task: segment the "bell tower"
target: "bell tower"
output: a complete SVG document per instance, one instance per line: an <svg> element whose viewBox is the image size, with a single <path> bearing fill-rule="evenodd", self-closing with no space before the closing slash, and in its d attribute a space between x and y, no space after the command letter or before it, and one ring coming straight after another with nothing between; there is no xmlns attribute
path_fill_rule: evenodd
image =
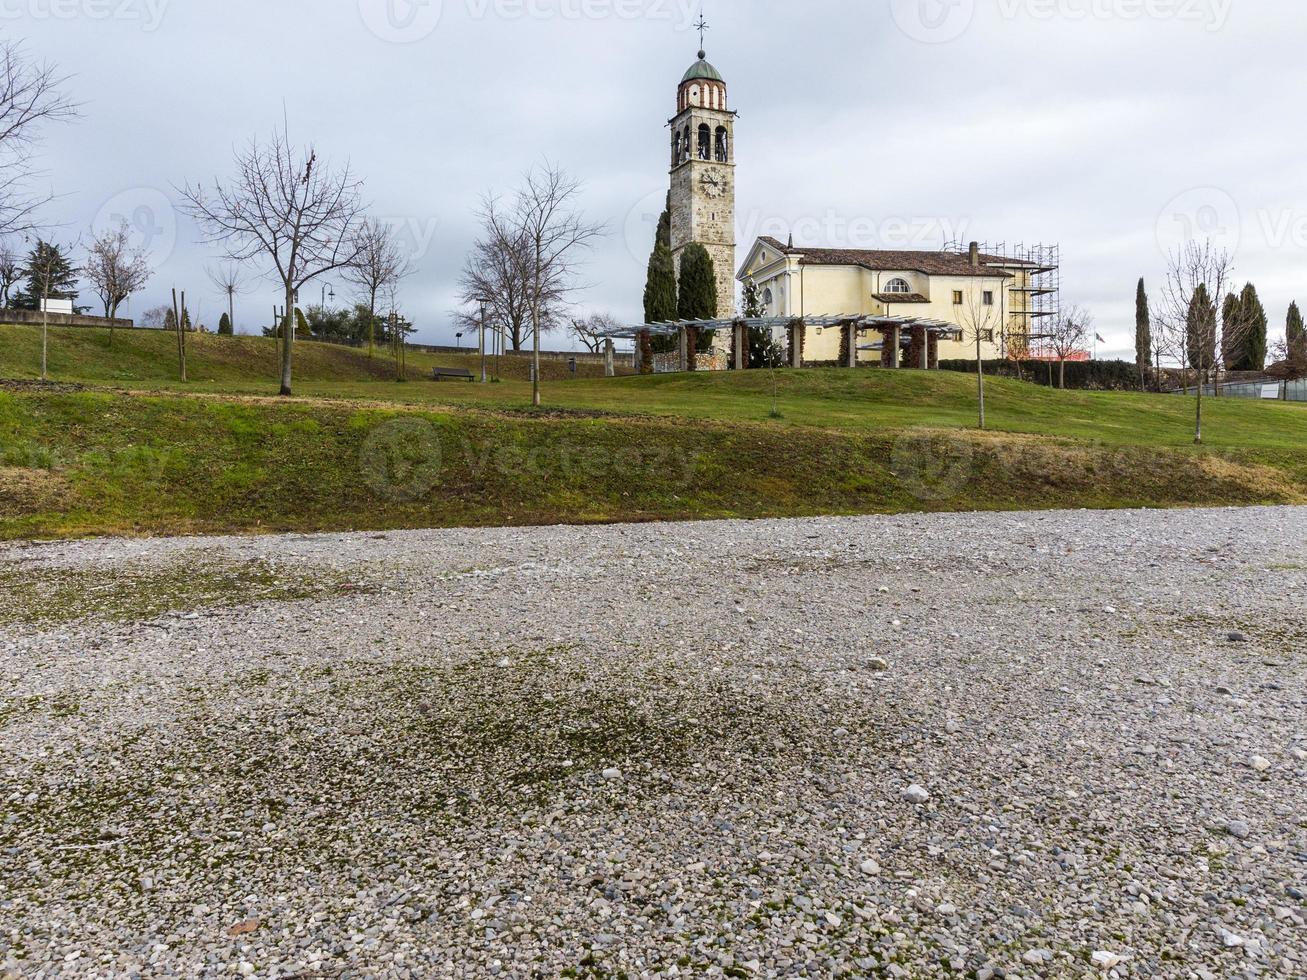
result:
<svg viewBox="0 0 1307 980"><path fill-rule="evenodd" d="M685 73L677 92L677 114L668 122L671 133L671 244L678 271L684 249L693 242L703 245L713 259L718 287L718 317L725 318L735 315L735 183L734 112L729 109L727 85L719 72L706 59L706 50L700 49L697 62ZM707 26L700 18L701 43Z"/></svg>

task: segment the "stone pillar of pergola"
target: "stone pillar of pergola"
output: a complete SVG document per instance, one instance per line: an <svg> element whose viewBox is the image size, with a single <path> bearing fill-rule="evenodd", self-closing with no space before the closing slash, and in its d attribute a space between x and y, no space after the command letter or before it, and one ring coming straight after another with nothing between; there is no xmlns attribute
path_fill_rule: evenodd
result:
<svg viewBox="0 0 1307 980"><path fill-rule="evenodd" d="M651 331L646 330L642 330L637 333L636 339L635 358L634 356L635 369L636 375L643 375L647 369L652 370L652 364L646 364L645 357L645 353L647 345L651 338Z"/></svg>
<svg viewBox="0 0 1307 980"><path fill-rule="evenodd" d="M604 361L605 377L609 378L614 377L616 373L615 366L615 347L612 338L607 338L604 344Z"/></svg>
<svg viewBox="0 0 1307 980"><path fill-rule="evenodd" d="M923 370L927 369L928 359L927 327L920 325L913 325L911 329L911 340L910 357L913 368Z"/></svg>
<svg viewBox="0 0 1307 980"><path fill-rule="evenodd" d="M892 369L897 369L901 367L902 356L901 352L902 330L900 325L894 324L888 328L885 334L885 354L887 365Z"/></svg>
<svg viewBox="0 0 1307 980"><path fill-rule="evenodd" d="M805 325L801 322L797 324L791 324L789 329L790 341L790 355L791 367L797 369L802 367L802 338Z"/></svg>
<svg viewBox="0 0 1307 980"><path fill-rule="evenodd" d="M857 364L857 327L855 322L849 322L842 328L846 331L847 339L847 355L846 362L844 366L848 368L856 368Z"/></svg>
<svg viewBox="0 0 1307 980"><path fill-rule="evenodd" d="M734 339L733 350L733 366L735 370L746 370L748 363L748 328L746 323L737 321L733 326Z"/></svg>
<svg viewBox="0 0 1307 980"><path fill-rule="evenodd" d="M685 326L678 326L678 339L679 371L683 372L687 372L689 368L688 331Z"/></svg>
<svg viewBox="0 0 1307 980"><path fill-rule="evenodd" d="M934 332L930 332L928 336L928 370L939 370L939 335Z"/></svg>

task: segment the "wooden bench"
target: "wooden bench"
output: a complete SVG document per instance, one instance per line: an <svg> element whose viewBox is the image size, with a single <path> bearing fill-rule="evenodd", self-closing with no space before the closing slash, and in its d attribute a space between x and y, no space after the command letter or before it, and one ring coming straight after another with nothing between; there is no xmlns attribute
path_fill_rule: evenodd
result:
<svg viewBox="0 0 1307 980"><path fill-rule="evenodd" d="M436 367L433 371L433 380L437 382L445 380L465 380L472 383L474 379L473 373L465 369L457 369Z"/></svg>

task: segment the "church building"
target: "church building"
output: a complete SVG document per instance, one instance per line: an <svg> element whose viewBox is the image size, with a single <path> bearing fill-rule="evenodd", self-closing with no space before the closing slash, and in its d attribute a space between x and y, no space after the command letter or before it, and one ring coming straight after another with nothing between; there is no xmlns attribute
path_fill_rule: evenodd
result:
<svg viewBox="0 0 1307 980"><path fill-rule="evenodd" d="M892 319L933 324L932 358L974 358L979 334L982 357L1028 356L1041 334L1040 324L1056 313L1060 282L1058 248L1042 246L986 249L976 244L933 251L838 249L794 244L763 236L751 245L742 267L736 267L736 113L731 109L727 84L701 47L697 61L686 71L678 87L676 113L670 120L670 209L671 245L679 278L682 255L692 242L702 245L715 262L719 321L738 317L737 282L757 288L764 317L857 320L858 343L852 345L837 332L819 325L789 329L790 364L898 364L874 325ZM716 368L731 361L731 330L717 329L714 355L706 358Z"/></svg>

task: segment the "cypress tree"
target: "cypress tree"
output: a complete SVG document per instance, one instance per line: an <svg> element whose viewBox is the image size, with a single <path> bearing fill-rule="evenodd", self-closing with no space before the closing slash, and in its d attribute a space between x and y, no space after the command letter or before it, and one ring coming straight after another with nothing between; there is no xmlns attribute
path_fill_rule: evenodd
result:
<svg viewBox="0 0 1307 980"><path fill-rule="evenodd" d="M682 254L678 295L677 314L680 319L714 319L718 316L715 271L713 260L704 247L697 243L691 243Z"/></svg>
<svg viewBox="0 0 1307 980"><path fill-rule="evenodd" d="M232 336L234 332L233 326L227 313L223 313L219 321L218 334L225 336Z"/></svg>
<svg viewBox="0 0 1307 980"><path fill-rule="evenodd" d="M1141 390L1145 389L1147 373L1152 364L1152 342L1150 308L1144 280L1141 276L1138 284L1136 300L1136 362L1139 373Z"/></svg>
<svg viewBox="0 0 1307 980"><path fill-rule="evenodd" d="M1304 326L1303 317L1295 300L1289 307L1286 324L1286 342L1291 360L1296 357L1307 357L1307 330Z"/></svg>
<svg viewBox="0 0 1307 980"><path fill-rule="evenodd" d="M701 320L714 319L718 316L716 279L713 260L705 248L697 243L692 243L682 252L678 296L677 316L682 320ZM692 330L693 348L696 352L704 352L712 348L713 332Z"/></svg>
<svg viewBox="0 0 1307 980"><path fill-rule="evenodd" d="M1250 283L1245 286L1240 301L1242 327L1238 346L1239 356L1235 362L1234 370L1249 371L1264 371L1266 364L1268 337L1268 318L1254 285Z"/></svg>
<svg viewBox="0 0 1307 980"><path fill-rule="evenodd" d="M1222 309L1221 319L1222 323L1222 363L1227 370L1234 370L1241 357L1243 326L1243 318L1240 297L1231 292L1225 299Z"/></svg>
<svg viewBox="0 0 1307 980"><path fill-rule="evenodd" d="M1216 354L1215 343L1215 326L1216 310L1205 284L1200 283L1192 296L1187 316L1186 329L1189 366L1194 370L1207 371L1214 366Z"/></svg>
<svg viewBox="0 0 1307 980"><path fill-rule="evenodd" d="M646 323L659 323L677 319L677 289L675 263L671 248L670 193L667 208L660 217L656 231L654 247L649 260L643 306ZM656 336L650 339L651 352L668 353L676 348L675 338Z"/></svg>
<svg viewBox="0 0 1307 980"><path fill-rule="evenodd" d="M677 288L674 259L670 250L659 241L650 257L644 299L644 309L646 323L659 323L676 319L677 311Z"/></svg>

